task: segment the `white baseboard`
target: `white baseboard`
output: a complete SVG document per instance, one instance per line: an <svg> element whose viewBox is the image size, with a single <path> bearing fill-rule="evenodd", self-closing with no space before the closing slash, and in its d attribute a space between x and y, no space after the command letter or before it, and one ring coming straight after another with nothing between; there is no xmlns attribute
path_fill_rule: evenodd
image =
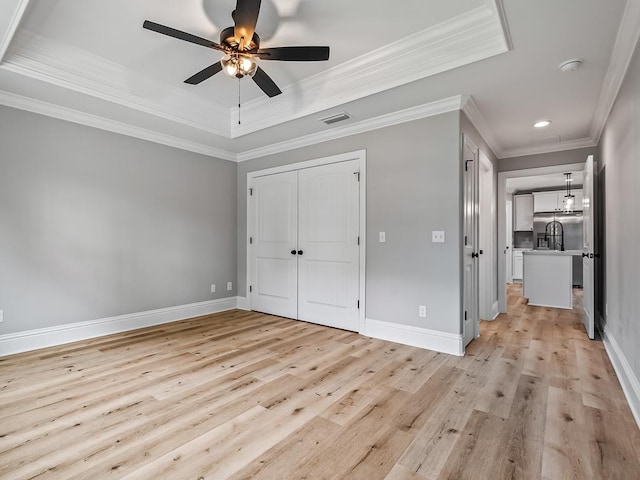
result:
<svg viewBox="0 0 640 480"><path fill-rule="evenodd" d="M497 299L492 305L491 313L492 315L492 320L495 320L499 314L500 313L499 308L499 302Z"/></svg>
<svg viewBox="0 0 640 480"><path fill-rule="evenodd" d="M625 355L613 335L611 335L605 327L603 334L603 341L605 348L614 368L634 417L639 428L640 428L640 382L633 371Z"/></svg>
<svg viewBox="0 0 640 480"><path fill-rule="evenodd" d="M365 319L365 329L361 334L371 337L403 344L459 356L464 354L463 340L461 335L448 333L411 326L369 319Z"/></svg>
<svg viewBox="0 0 640 480"><path fill-rule="evenodd" d="M249 299L248 297L242 297L238 296L237 299L237 308L242 310L251 311Z"/></svg>
<svg viewBox="0 0 640 480"><path fill-rule="evenodd" d="M98 337L145 327L157 325L238 308L239 301L238 297L225 298L123 315L32 330L10 334L0 335L0 356L23 352Z"/></svg>

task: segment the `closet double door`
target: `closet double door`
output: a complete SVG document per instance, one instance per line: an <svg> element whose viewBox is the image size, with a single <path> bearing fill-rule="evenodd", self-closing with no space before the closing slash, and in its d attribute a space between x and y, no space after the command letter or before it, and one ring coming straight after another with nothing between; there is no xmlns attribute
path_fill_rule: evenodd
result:
<svg viewBox="0 0 640 480"><path fill-rule="evenodd" d="M347 161L338 163L285 172L253 178L251 185L249 233L249 258L250 298L252 310L354 331L358 331L359 287L359 224L359 161Z"/></svg>

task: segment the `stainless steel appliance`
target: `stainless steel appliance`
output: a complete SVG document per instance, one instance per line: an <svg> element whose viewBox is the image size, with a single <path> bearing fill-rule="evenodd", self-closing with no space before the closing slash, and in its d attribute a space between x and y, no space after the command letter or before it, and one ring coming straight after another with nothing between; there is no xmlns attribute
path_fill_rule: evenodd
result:
<svg viewBox="0 0 640 480"><path fill-rule="evenodd" d="M582 212L573 212L569 213L561 212L552 212L548 213L534 213L534 250L540 249L547 250L582 250L583 234L583 221ZM582 256L573 256L573 280L574 286L582 287L583 280L582 263Z"/></svg>

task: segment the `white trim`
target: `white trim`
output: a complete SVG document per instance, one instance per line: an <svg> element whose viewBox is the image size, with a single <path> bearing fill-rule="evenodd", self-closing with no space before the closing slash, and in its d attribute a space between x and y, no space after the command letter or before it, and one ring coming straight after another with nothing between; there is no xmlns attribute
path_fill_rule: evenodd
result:
<svg viewBox="0 0 640 480"><path fill-rule="evenodd" d="M382 321L367 318L365 321L365 328L362 334L370 337L417 347L458 356L464 355L463 339L462 335L438 331L412 326Z"/></svg>
<svg viewBox="0 0 640 480"><path fill-rule="evenodd" d="M3 37L0 43L0 64L3 61L10 44L15 35L21 20L26 10L30 0L18 0L17 5Z"/></svg>
<svg viewBox="0 0 640 480"><path fill-rule="evenodd" d="M229 138L230 134L229 115L230 110L214 103L185 89L181 83L178 87L137 72L128 71L121 65L81 49L66 45L27 31L22 30L15 37L12 48L4 60L2 68L8 71L35 79L43 82L129 108L206 132ZM136 95L135 91L144 88L144 96ZM161 102L152 99L167 99Z"/></svg>
<svg viewBox="0 0 640 480"><path fill-rule="evenodd" d="M237 308L242 310L249 311L251 311L249 298L246 296L238 296L237 299Z"/></svg>
<svg viewBox="0 0 640 480"><path fill-rule="evenodd" d="M622 15L621 23L611 56L609 65L592 122L590 136L594 144L598 144L608 118L620 90L640 37L640 2L629 0Z"/></svg>
<svg viewBox="0 0 640 480"><path fill-rule="evenodd" d="M492 308L492 319L490 320L495 320L499 314L500 313L499 308L499 303L497 300L493 303Z"/></svg>
<svg viewBox="0 0 640 480"><path fill-rule="evenodd" d="M634 373L624 353L617 342L615 338L605 326L603 337L604 346L613 366L636 422L640 429L640 382Z"/></svg>
<svg viewBox="0 0 640 480"><path fill-rule="evenodd" d="M141 328L173 322L189 318L221 312L237 308L239 302L237 297L225 298L140 312L93 320L50 327L4 335L0 336L0 356L49 347Z"/></svg>
<svg viewBox="0 0 640 480"><path fill-rule="evenodd" d="M261 97L242 104L243 125L237 125L237 107L232 110L231 138L234 138L315 113L446 71L500 54L508 52L508 44L497 7L485 4L441 23L413 34L366 54L282 89L285 95L271 99ZM304 102L294 101L300 97L300 92L304 92ZM405 49L406 45L411 45L410 49ZM404 75L397 75L400 70Z"/></svg>
<svg viewBox="0 0 640 480"><path fill-rule="evenodd" d="M199 143L186 140L176 137L98 116L84 112L7 92L0 91L0 105L2 105L67 121L144 140L184 150L230 161L236 161L237 154Z"/></svg>
<svg viewBox="0 0 640 480"><path fill-rule="evenodd" d="M506 179L511 178L560 173L572 170L581 170L585 167L583 163L556 165L518 170L498 172L498 253L498 293L499 311L503 313L507 313L506 294L506 256L504 253L506 250L506 202L507 198L506 189Z"/></svg>
<svg viewBox="0 0 640 480"><path fill-rule="evenodd" d="M472 96L466 96L463 101L462 110L492 151L498 158L502 158L502 151L488 123L482 114L477 104Z"/></svg>
<svg viewBox="0 0 640 480"><path fill-rule="evenodd" d="M503 150L499 158L511 158L525 156L572 150L597 146L597 141L591 138L583 138L581 139L571 140L548 144L522 147Z"/></svg>
<svg viewBox="0 0 640 480"><path fill-rule="evenodd" d="M366 149L324 157L255 171L247 172L247 189L251 188L253 178L280 173L353 160L359 161L360 180L359 199L359 228L360 244L359 267L359 300L360 304L359 315L359 333L364 332L366 313ZM246 257L246 282L245 289L247 293L246 302L241 308L251 310L251 296L248 291L252 276L249 243L247 239ZM247 196L246 217L246 239L252 235L251 230L252 221L250 200Z"/></svg>
<svg viewBox="0 0 640 480"><path fill-rule="evenodd" d="M352 123L329 130L303 136L293 139L242 152L237 155L238 162L240 162L316 144L361 133L412 121L445 113L460 110L466 98L458 95L382 115L358 122Z"/></svg>

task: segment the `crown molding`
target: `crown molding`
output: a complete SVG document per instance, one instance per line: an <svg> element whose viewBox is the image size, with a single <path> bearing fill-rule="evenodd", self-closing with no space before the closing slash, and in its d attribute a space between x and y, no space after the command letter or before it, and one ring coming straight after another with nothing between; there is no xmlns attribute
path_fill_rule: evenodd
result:
<svg viewBox="0 0 640 480"><path fill-rule="evenodd" d="M625 77L640 37L640 2L636 0L628 0L623 14L621 23L614 46L610 62L593 119L590 133L590 137L596 144L598 143Z"/></svg>
<svg viewBox="0 0 640 480"><path fill-rule="evenodd" d="M259 98L242 105L242 125L237 125L238 108L232 108L231 137L235 138L288 121L315 113L458 67L509 51L509 41L497 8L490 2L493 7L486 6L478 7L442 23L409 36L391 44L282 89L287 94L273 99ZM305 101L290 100L298 97L304 91ZM406 45L416 46L406 50Z"/></svg>
<svg viewBox="0 0 640 480"><path fill-rule="evenodd" d="M597 142L590 138L586 138L564 141L551 144L532 146L521 147L503 150L498 158L511 158L532 155L543 154L564 151L592 147L597 146Z"/></svg>
<svg viewBox="0 0 640 480"><path fill-rule="evenodd" d="M0 68L63 88L123 106L209 133L229 138L228 109L220 107L200 97L142 74L125 70L121 65L77 48L71 47L46 39L39 35L21 30L15 37L13 44ZM144 86L145 98L132 93L136 86ZM169 103L151 100L157 98L171 99Z"/></svg>
<svg viewBox="0 0 640 480"><path fill-rule="evenodd" d="M18 0L13 13L7 25L5 32L0 41L0 63L2 62L9 47L15 35L21 20L29 3L29 0Z"/></svg>
<svg viewBox="0 0 640 480"><path fill-rule="evenodd" d="M491 129L472 96L463 97L464 99L462 110L467 116L470 121L487 144L497 158L501 158L503 152Z"/></svg>
<svg viewBox="0 0 640 480"><path fill-rule="evenodd" d="M0 105L2 105L67 121L140 139L225 160L237 162L237 154L203 144L187 140L113 120L61 106L7 92L0 91Z"/></svg>
<svg viewBox="0 0 640 480"><path fill-rule="evenodd" d="M417 106L365 120L334 128L334 129L307 135L294 139L239 153L237 157L240 162L316 144L365 132L404 123L461 109L465 98L461 96L455 96Z"/></svg>

